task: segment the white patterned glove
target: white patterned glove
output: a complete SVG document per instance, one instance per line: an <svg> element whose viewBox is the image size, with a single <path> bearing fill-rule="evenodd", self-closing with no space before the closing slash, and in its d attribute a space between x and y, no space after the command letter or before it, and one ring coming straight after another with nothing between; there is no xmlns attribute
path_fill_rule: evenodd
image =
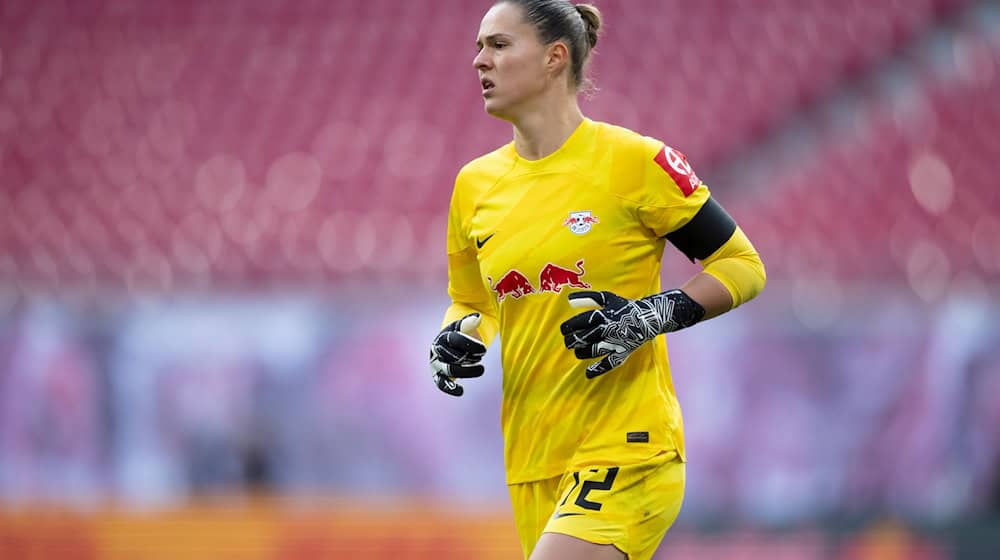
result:
<svg viewBox="0 0 1000 560"><path fill-rule="evenodd" d="M563 322L560 328L566 347L575 351L576 357L582 360L604 357L587 367L586 378L592 378L606 373L624 363L633 351L659 334L676 331L697 323L705 314L705 309L682 291L676 289L635 300L629 300L608 291L582 291L569 294L569 304L574 307L601 307L577 315Z"/></svg>

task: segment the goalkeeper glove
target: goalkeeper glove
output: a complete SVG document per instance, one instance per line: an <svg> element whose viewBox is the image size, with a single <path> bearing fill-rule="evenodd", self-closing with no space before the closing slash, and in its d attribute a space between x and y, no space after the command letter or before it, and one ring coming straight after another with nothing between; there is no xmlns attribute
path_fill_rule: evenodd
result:
<svg viewBox="0 0 1000 560"><path fill-rule="evenodd" d="M562 323L561 329L566 347L574 350L577 358L582 359L604 358L588 366L586 373L588 379L601 375L621 365L635 349L660 334L679 330L697 323L705 314L705 309L682 291L676 289L635 300L629 300L608 291L582 291L569 294L569 304L574 307L601 307L577 315Z"/></svg>
<svg viewBox="0 0 1000 560"><path fill-rule="evenodd" d="M430 350L430 366L433 373L433 379L440 390L452 396L461 396L465 390L455 382L455 378L467 378L480 377L484 372L484 367L479 363L486 352L486 347L482 342L471 336L475 332L481 321L481 316L477 313L472 313L445 326L432 342Z"/></svg>

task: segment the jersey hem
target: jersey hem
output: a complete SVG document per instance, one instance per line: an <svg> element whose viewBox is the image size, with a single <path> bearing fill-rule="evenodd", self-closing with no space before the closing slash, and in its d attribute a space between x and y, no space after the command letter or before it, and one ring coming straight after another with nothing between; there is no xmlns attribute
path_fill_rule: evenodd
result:
<svg viewBox="0 0 1000 560"><path fill-rule="evenodd" d="M521 479L513 479L507 475L506 482L508 486L532 483L548 480L563 476L567 473L574 472L573 465L568 463L563 470L555 470L550 474L538 476L532 476ZM641 463L649 460L662 453L676 453L682 463L687 463L685 454L677 445L655 448L653 453L647 456L628 460L630 461L615 464L619 466L626 466Z"/></svg>

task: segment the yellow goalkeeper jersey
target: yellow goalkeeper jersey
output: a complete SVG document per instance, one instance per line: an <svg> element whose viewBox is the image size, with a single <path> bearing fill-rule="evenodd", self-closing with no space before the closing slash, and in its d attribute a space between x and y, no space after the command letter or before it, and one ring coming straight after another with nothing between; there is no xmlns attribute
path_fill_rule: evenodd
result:
<svg viewBox="0 0 1000 560"><path fill-rule="evenodd" d="M662 291L659 280L665 235L687 224L709 197L708 187L701 183L682 154L663 143L620 127L585 119L557 151L539 161L519 158L512 142L465 165L457 177L450 208L447 243L451 305L446 313L445 324L475 310L485 317L479 331L487 343L499 334L503 372L502 423L508 484L548 478L588 466L623 465L642 461L664 450L684 451L682 418L672 381L664 336L637 349L622 366L598 378L586 379L585 369L593 360L580 361L564 346L559 324L583 310L569 307L566 295L577 290L610 290L631 300Z"/></svg>

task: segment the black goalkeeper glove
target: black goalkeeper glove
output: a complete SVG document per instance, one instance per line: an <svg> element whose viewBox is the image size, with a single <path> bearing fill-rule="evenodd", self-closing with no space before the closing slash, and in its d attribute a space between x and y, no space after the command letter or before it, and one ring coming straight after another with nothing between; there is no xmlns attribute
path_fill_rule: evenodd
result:
<svg viewBox="0 0 1000 560"><path fill-rule="evenodd" d="M635 300L629 300L608 291L582 291L568 295L570 305L574 307L602 307L575 316L562 323L561 329L566 347L575 351L576 357L582 360L604 357L588 367L586 373L587 379L599 376L621 365L635 349L660 334L676 331L697 323L705 314L705 309L682 291L676 289Z"/></svg>
<svg viewBox="0 0 1000 560"><path fill-rule="evenodd" d="M440 390L452 396L461 396L465 390L455 382L455 378L470 378L482 376L485 368L480 363L486 351L486 347L482 342L471 336L475 332L481 321L481 316L477 313L472 313L445 326L432 342L430 352L430 363L434 381Z"/></svg>

